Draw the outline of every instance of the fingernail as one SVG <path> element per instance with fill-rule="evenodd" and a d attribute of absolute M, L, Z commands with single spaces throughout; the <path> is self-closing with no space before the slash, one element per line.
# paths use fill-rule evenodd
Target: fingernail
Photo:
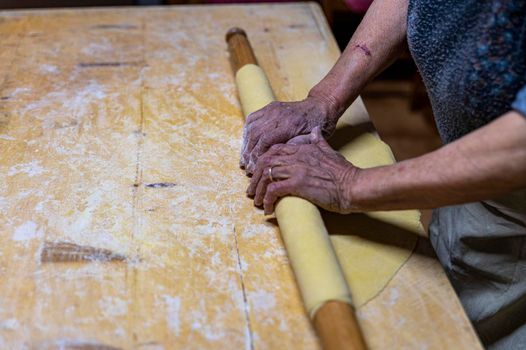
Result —
<path fill-rule="evenodd" d="M 251 173 L 253 173 L 254 169 L 255 166 L 253 161 L 252 160 L 250 161 L 249 162 L 247 166 L 248 171 Z"/>

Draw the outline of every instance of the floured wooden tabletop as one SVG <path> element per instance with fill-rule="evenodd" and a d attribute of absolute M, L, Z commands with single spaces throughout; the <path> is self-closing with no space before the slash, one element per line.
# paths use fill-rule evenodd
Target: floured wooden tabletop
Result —
<path fill-rule="evenodd" d="M 223 36 L 229 27 L 240 26 L 247 31 L 262 67 L 266 70 L 279 100 L 300 99 L 327 72 L 340 54 L 318 6 L 305 3 L 280 5 L 90 9 L 0 12 L 0 269 L 0 348 L 145 349 L 315 349 L 319 346 L 302 305 L 276 225 L 263 216 L 244 195 L 248 180 L 237 167 L 243 121 Z M 378 296 L 357 310 L 371 348 L 480 348 L 477 338 L 436 259 L 426 252 L 423 238 L 417 250 Z M 369 119 L 360 100 L 351 111 L 358 122 Z"/>

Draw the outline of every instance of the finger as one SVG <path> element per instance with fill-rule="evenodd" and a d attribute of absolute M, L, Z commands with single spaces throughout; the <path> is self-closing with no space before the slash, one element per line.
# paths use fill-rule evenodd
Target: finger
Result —
<path fill-rule="evenodd" d="M 299 145 L 278 143 L 280 144 L 275 144 L 269 148 L 267 152 L 264 153 L 265 157 L 266 155 L 273 156 L 284 156 L 296 154 L 299 149 Z"/>
<path fill-rule="evenodd" d="M 249 125 L 261 118 L 265 114 L 261 113 L 261 109 L 251 113 L 246 117 L 245 121 L 245 125 Z"/>
<path fill-rule="evenodd" d="M 264 171 L 272 165 L 275 166 L 283 164 L 287 164 L 288 159 L 274 159 L 281 155 L 282 149 L 286 146 L 282 144 L 272 146 L 264 155 L 262 155 L 259 159 L 253 172 L 250 184 L 247 190 L 247 195 L 251 197 L 255 196 L 256 192 L 257 186 L 263 175 Z"/>
<path fill-rule="evenodd" d="M 268 185 L 274 182 L 285 180 L 290 177 L 290 173 L 287 167 L 283 166 L 271 166 L 266 168 L 260 181 L 259 181 L 254 199 L 255 206 L 261 206 L 263 203 L 263 201 Z"/>
<path fill-rule="evenodd" d="M 248 163 L 246 169 L 247 174 L 253 174 L 255 170 L 258 159 L 270 149 L 275 143 L 271 141 L 279 138 L 275 136 L 262 136 L 252 150 L 249 157 Z"/>
<path fill-rule="evenodd" d="M 328 151 L 332 151 L 333 150 L 331 146 L 328 143 L 321 132 L 321 129 L 318 127 L 314 127 L 310 135 L 311 138 L 311 142 L 318 145 L 318 146 L 324 150 Z"/>
<path fill-rule="evenodd" d="M 251 197 L 255 195 L 258 183 L 259 183 L 263 175 L 264 169 L 268 168 L 270 166 L 271 154 L 266 154 L 260 158 L 257 164 L 251 179 L 250 184 L 247 190 L 247 195 Z"/>
<path fill-rule="evenodd" d="M 300 135 L 291 139 L 286 143 L 289 145 L 294 145 L 307 144 L 311 142 L 311 136 L 309 135 Z"/>
<path fill-rule="evenodd" d="M 240 155 L 239 166 L 242 168 L 246 167 L 245 166 L 245 160 L 244 162 L 245 157 L 244 156 L 245 150 L 247 146 L 247 138 L 246 125 L 243 129 L 242 143 Z"/>
<path fill-rule="evenodd" d="M 257 143 L 261 137 L 261 133 L 257 131 L 257 124 L 250 126 L 245 126 L 244 130 L 242 150 L 240 160 L 240 165 L 242 168 L 246 168 L 249 160 L 250 155 L 254 147 Z"/>
<path fill-rule="evenodd" d="M 284 130 L 278 130 L 266 136 L 261 137 L 259 141 L 253 149 L 250 155 L 249 161 L 247 167 L 247 173 L 251 174 L 254 170 L 259 157 L 264 154 L 273 147 L 279 147 L 279 154 L 294 154 L 297 150 L 298 145 L 284 145 L 281 143 L 288 141 L 288 132 L 285 128 Z"/>
<path fill-rule="evenodd" d="M 266 168 L 263 175 L 257 185 L 256 192 L 254 198 L 254 205 L 258 207 L 262 205 L 264 195 L 269 184 L 272 183 L 269 174 L 270 167 Z"/>
<path fill-rule="evenodd" d="M 276 182 L 271 183 L 267 188 L 263 201 L 265 215 L 270 215 L 274 210 L 275 204 L 277 200 L 285 196 L 294 194 L 295 183 L 292 179 L 288 179 L 288 180 Z"/>
<path fill-rule="evenodd" d="M 317 126 L 313 128 L 309 136 L 310 136 L 310 139 L 311 143 L 315 144 L 319 142 L 324 139 L 321 133 L 320 127 L 318 126 Z"/>
<path fill-rule="evenodd" d="M 262 108 L 256 111 L 249 114 L 246 118 L 244 129 L 243 141 L 244 139 L 240 160 L 240 167 L 246 168 L 249 161 L 250 155 L 254 147 L 258 142 L 262 135 L 265 130 L 269 130 L 264 126 L 264 121 L 269 119 L 265 117 L 272 113 L 273 108 L 276 106 L 277 102 L 271 102 Z M 257 132 L 257 137 L 255 137 L 251 134 Z"/>
<path fill-rule="evenodd" d="M 251 113 L 247 116 L 243 130 L 243 142 L 240 160 L 240 167 L 246 168 L 249 158 L 250 154 L 257 143 L 261 137 L 263 133 L 266 128 L 264 124 L 264 119 L 261 119 L 265 116 L 264 112 L 265 108 L 263 108 Z"/>
<path fill-rule="evenodd" d="M 253 174 L 257 163 L 260 156 L 264 154 L 272 145 L 269 141 L 269 136 L 262 136 L 253 148 L 249 155 L 247 164 L 246 169 L 247 174 Z"/>

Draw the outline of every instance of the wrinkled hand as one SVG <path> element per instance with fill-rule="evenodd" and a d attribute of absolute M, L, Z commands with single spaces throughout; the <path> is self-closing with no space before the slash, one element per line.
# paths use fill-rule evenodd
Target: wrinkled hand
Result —
<path fill-rule="evenodd" d="M 350 213 L 352 209 L 352 203 L 350 191 L 353 179 L 360 169 L 352 165 L 340 154 L 332 149 L 324 139 L 319 128 L 315 128 L 310 135 L 310 144 L 280 144 L 272 146 L 270 150 L 262 156 L 258 160 L 247 194 L 254 197 L 255 206 L 264 206 L 265 214 L 273 213 L 275 203 L 279 198 L 290 195 L 303 198 L 327 210 L 340 213 Z M 270 174 L 268 169 L 272 169 Z"/>
<path fill-rule="evenodd" d="M 263 154 L 271 147 L 276 144 L 285 143 L 296 137 L 301 135 L 306 136 L 316 127 L 320 127 L 324 136 L 329 136 L 335 129 L 335 122 L 334 118 L 328 116 L 329 106 L 324 100 L 312 97 L 309 97 L 303 101 L 293 102 L 273 102 L 261 109 L 252 113 L 248 116 L 245 124 L 242 149 L 241 153 L 240 166 L 244 168 L 248 174 L 253 174 L 258 158 Z"/>

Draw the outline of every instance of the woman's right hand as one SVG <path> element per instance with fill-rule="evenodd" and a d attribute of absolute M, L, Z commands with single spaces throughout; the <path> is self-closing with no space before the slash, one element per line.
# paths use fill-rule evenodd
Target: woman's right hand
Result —
<path fill-rule="evenodd" d="M 319 127 L 324 137 L 329 137 L 335 129 L 337 118 L 334 113 L 328 100 L 312 96 L 308 96 L 304 101 L 290 102 L 273 102 L 261 109 L 250 114 L 247 118 L 244 129 L 243 145 L 241 153 L 240 166 L 244 168 L 248 174 L 252 174 L 259 157 L 275 144 L 294 143 L 302 142 L 302 138 L 308 138 L 310 133 L 315 127 Z"/>

